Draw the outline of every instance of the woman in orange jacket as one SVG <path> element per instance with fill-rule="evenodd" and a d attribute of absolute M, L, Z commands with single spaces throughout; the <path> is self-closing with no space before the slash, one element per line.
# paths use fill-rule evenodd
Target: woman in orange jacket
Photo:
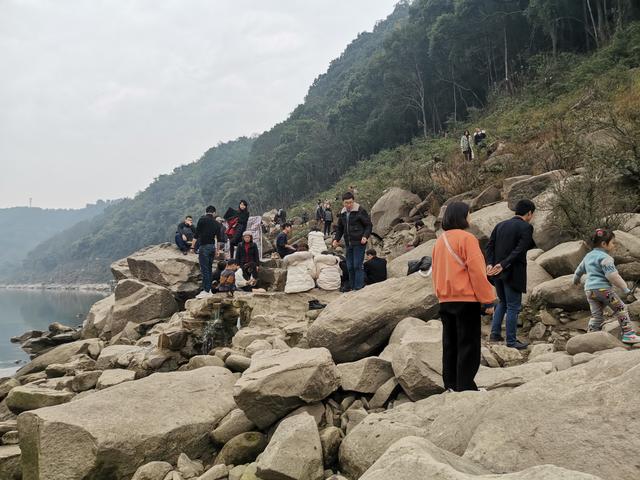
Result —
<path fill-rule="evenodd" d="M 432 272 L 435 291 L 440 303 L 440 314 L 443 326 L 443 379 L 445 389 L 455 391 L 478 390 L 474 380 L 480 364 L 481 336 L 481 313 L 483 304 L 493 304 L 496 298 L 494 290 L 487 278 L 485 260 L 476 237 L 467 231 L 470 221 L 468 205 L 462 202 L 454 202 L 448 206 L 445 212 L 442 225 L 444 231 L 435 244 L 432 256 L 433 261 Z"/>

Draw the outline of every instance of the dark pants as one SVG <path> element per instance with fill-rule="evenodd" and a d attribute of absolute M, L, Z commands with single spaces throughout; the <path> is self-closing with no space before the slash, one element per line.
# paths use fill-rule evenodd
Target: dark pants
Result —
<path fill-rule="evenodd" d="M 229 239 L 230 243 L 230 258 L 235 258 L 234 253 L 237 246 L 241 243 L 243 238 L 243 233 L 247 230 L 247 225 L 239 225 L 237 229 L 232 238 Z"/>
<path fill-rule="evenodd" d="M 183 252 L 188 251 L 191 247 L 191 246 L 190 242 L 186 242 L 182 239 L 182 235 L 180 234 L 176 234 L 175 238 L 175 242 L 179 249 Z"/>
<path fill-rule="evenodd" d="M 447 302 L 440 304 L 440 314 L 443 326 L 443 379 L 445 389 L 451 389 L 455 391 L 478 390 L 474 380 L 480 365 L 481 343 L 481 304 L 476 302 Z"/>
<path fill-rule="evenodd" d="M 209 292 L 211 291 L 212 279 L 212 270 L 215 254 L 215 244 L 207 244 L 205 245 L 201 245 L 199 249 L 199 260 L 202 277 L 202 287 L 204 291 Z"/>
<path fill-rule="evenodd" d="M 471 150 L 466 150 L 468 151 L 464 151 L 463 154 L 465 158 L 465 160 L 470 161 L 472 160 L 472 154 Z"/>
<path fill-rule="evenodd" d="M 350 288 L 353 290 L 358 290 L 364 288 L 364 258 L 366 249 L 366 245 L 356 244 L 358 245 L 350 245 L 346 247 L 346 260 L 349 277 Z"/>
<path fill-rule="evenodd" d="M 499 303 L 495 308 L 492 324 L 491 335 L 500 337 L 503 319 L 506 313 L 506 344 L 509 346 L 515 344 L 517 340 L 517 330 L 518 316 L 521 309 L 522 301 L 522 293 L 514 289 L 500 279 L 496 279 L 494 282 L 496 293 L 499 299 Z"/>
<path fill-rule="evenodd" d="M 325 221 L 324 224 L 324 234 L 325 236 L 329 236 L 331 234 L 331 230 L 332 222 L 328 221 Z"/>

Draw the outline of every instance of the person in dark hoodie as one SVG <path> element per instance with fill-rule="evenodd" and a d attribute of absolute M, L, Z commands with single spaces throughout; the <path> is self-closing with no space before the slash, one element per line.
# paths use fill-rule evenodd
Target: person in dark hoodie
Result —
<path fill-rule="evenodd" d="M 248 208 L 248 202 L 245 200 L 240 200 L 238 210 L 236 210 L 229 208 L 225 214 L 224 218 L 227 222 L 229 226 L 226 233 L 229 239 L 230 245 L 230 254 L 231 258 L 235 258 L 234 252 L 236 247 L 239 245 L 242 240 L 242 234 L 246 231 L 250 214 Z"/>
<path fill-rule="evenodd" d="M 235 257 L 243 271 L 244 272 L 250 272 L 252 277 L 257 280 L 257 275 L 260 262 L 260 256 L 258 246 L 254 243 L 252 233 L 249 231 L 245 231 L 242 236 L 243 240 L 237 247 Z"/>
<path fill-rule="evenodd" d="M 385 259 L 377 257 L 377 253 L 375 249 L 369 249 L 366 253 L 367 260 L 364 264 L 365 279 L 365 283 L 369 285 L 387 280 L 387 262 Z"/>
<path fill-rule="evenodd" d="M 185 256 L 190 249 L 195 251 L 195 241 L 194 243 L 195 228 L 193 224 L 193 216 L 187 215 L 183 222 L 179 223 L 177 229 L 175 237 L 175 242 L 178 247 Z"/>
<path fill-rule="evenodd" d="M 372 223 L 368 214 L 359 204 L 355 202 L 353 192 L 347 192 L 342 196 L 343 204 L 343 208 L 338 216 L 338 221 L 333 242 L 334 249 L 338 247 L 340 240 L 344 239 L 346 250 L 346 256 L 347 268 L 349 272 L 349 288 L 353 290 L 358 290 L 364 288 L 364 271 L 363 266 L 366 247 L 367 243 L 372 231 Z"/>

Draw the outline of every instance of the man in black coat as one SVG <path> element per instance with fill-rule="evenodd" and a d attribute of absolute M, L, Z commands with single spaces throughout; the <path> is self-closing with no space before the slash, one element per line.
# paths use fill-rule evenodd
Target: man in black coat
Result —
<path fill-rule="evenodd" d="M 364 264 L 365 279 L 365 283 L 369 285 L 381 282 L 387 280 L 387 262 L 385 259 L 377 257 L 377 253 L 375 249 L 369 249 L 366 253 L 367 259 Z"/>
<path fill-rule="evenodd" d="M 500 223 L 494 228 L 486 248 L 487 273 L 495 287 L 499 302 L 494 311 L 490 341 L 504 341 L 501 336 L 502 322 L 506 313 L 506 342 L 507 346 L 519 349 L 527 348 L 527 344 L 519 342 L 516 337 L 518 317 L 522 304 L 522 294 L 526 292 L 527 284 L 527 251 L 536 246 L 533 240 L 533 228 L 530 223 L 535 211 L 535 204 L 529 200 L 520 200 L 516 205 L 515 211 L 516 216 Z"/>
<path fill-rule="evenodd" d="M 372 225 L 369 215 L 359 204 L 355 202 L 353 193 L 348 192 L 343 195 L 343 208 L 338 217 L 338 222 L 333 242 L 333 247 L 336 248 L 343 237 L 346 248 L 346 261 L 349 274 L 349 289 L 358 290 L 364 288 L 364 271 L 363 267 L 366 245 L 371 234 L 372 230 Z"/>

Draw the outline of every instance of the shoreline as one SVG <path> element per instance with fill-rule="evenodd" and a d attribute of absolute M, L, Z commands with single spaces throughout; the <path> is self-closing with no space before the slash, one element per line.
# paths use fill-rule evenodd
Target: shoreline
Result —
<path fill-rule="evenodd" d="M 71 291 L 91 293 L 91 292 L 110 293 L 113 291 L 113 286 L 108 283 L 84 284 L 49 284 L 41 283 L 39 284 L 0 284 L 0 290 L 40 291 Z"/>

